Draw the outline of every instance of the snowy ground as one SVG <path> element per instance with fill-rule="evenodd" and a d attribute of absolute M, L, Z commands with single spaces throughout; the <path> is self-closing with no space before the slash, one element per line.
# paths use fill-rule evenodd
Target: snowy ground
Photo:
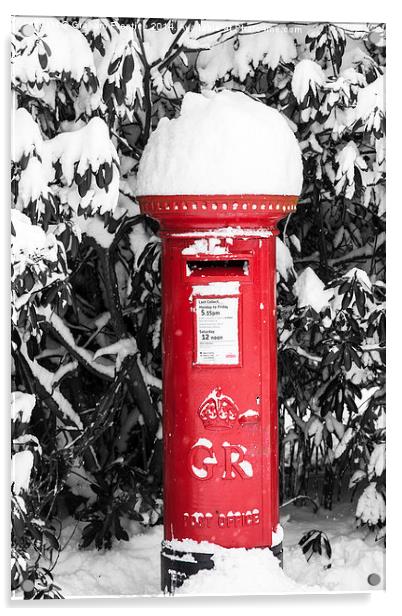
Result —
<path fill-rule="evenodd" d="M 385 552 L 382 541 L 375 543 L 373 535 L 355 528 L 354 507 L 346 502 L 335 506 L 332 512 L 321 509 L 315 515 L 308 506 L 302 508 L 290 505 L 282 509 L 282 523 L 285 532 L 284 549 L 284 572 L 279 568 L 276 560 L 268 550 L 217 550 L 214 570 L 201 572 L 189 580 L 177 591 L 177 595 L 208 595 L 306 593 L 352 591 L 371 591 L 385 588 Z M 79 597 L 146 595 L 160 595 L 160 543 L 162 539 L 162 527 L 158 526 L 145 531 L 135 522 L 130 527 L 130 542 L 118 542 L 111 552 L 99 552 L 93 549 L 78 551 L 79 533 L 75 533 L 63 551 L 53 572 L 57 584 L 66 598 Z M 308 564 L 297 543 L 302 535 L 311 528 L 326 532 L 331 542 L 333 553 L 330 568 L 324 568 L 327 562 L 311 559 Z M 380 582 L 374 586 L 369 584 L 368 577 L 374 573 L 380 575 Z M 74 526 L 67 526 L 63 532 L 63 545 L 67 542 Z"/>

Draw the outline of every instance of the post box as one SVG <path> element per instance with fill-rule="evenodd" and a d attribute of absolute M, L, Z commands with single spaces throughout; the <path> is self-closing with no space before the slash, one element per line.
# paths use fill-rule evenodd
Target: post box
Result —
<path fill-rule="evenodd" d="M 171 592 L 187 577 L 201 569 L 213 567 L 210 544 L 231 548 L 269 548 L 281 559 L 282 550 L 278 495 L 278 443 L 276 345 L 276 222 L 296 209 L 297 196 L 265 195 L 182 195 L 148 196 L 138 197 L 142 212 L 160 221 L 162 242 L 163 406 L 164 472 L 164 540 L 162 548 L 162 589 Z"/>
<path fill-rule="evenodd" d="M 243 93 L 225 90 L 201 94 L 188 93 L 184 96 L 179 117 L 171 120 L 162 118 L 149 140 L 140 162 L 137 181 L 137 193 L 141 211 L 159 221 L 162 247 L 163 440 L 164 444 L 164 537 L 162 548 L 162 589 L 171 592 L 189 576 L 202 569 L 212 569 L 214 547 L 271 549 L 280 559 L 282 552 L 282 533 L 279 523 L 278 483 L 278 444 L 276 342 L 276 223 L 295 210 L 303 179 L 301 152 L 297 140 L 283 115 Z"/>

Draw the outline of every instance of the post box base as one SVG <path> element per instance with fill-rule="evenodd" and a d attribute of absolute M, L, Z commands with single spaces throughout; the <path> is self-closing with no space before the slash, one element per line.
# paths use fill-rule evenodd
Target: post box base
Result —
<path fill-rule="evenodd" d="M 179 551 L 166 546 L 162 541 L 161 562 L 161 588 L 163 592 L 173 595 L 176 589 L 180 587 L 186 579 L 202 570 L 209 570 L 214 568 L 213 554 Z M 278 560 L 281 568 L 283 568 L 283 547 L 282 542 L 276 546 L 260 549 L 270 549 Z"/>

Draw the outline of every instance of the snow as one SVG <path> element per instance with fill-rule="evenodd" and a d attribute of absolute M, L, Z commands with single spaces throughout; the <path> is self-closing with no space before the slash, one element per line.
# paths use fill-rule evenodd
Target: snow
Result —
<path fill-rule="evenodd" d="M 70 488 L 71 492 L 75 495 L 84 497 L 89 505 L 93 504 L 97 499 L 97 494 L 91 489 L 91 483 L 96 484 L 96 479 L 84 468 L 83 464 L 75 460 L 71 466 L 65 480 L 66 485 Z"/>
<path fill-rule="evenodd" d="M 86 125 L 74 131 L 60 134 L 44 143 L 50 150 L 50 157 L 53 163 L 57 161 L 60 163 L 65 182 L 66 188 L 60 190 L 60 196 L 75 212 L 80 204 L 83 209 L 91 205 L 92 210 L 98 211 L 102 214 L 108 211 L 113 211 L 117 205 L 119 194 L 119 158 L 115 147 L 110 139 L 108 126 L 100 117 L 93 117 Z M 81 198 L 76 185 L 73 181 L 76 172 L 82 177 L 89 167 L 94 175 L 102 164 L 106 164 L 112 167 L 113 175 L 107 191 L 98 187 L 94 177 L 92 176 L 91 185 L 85 197 Z"/>
<path fill-rule="evenodd" d="M 143 378 L 146 385 L 162 390 L 162 380 L 151 373 L 145 368 L 138 354 L 137 356 L 137 363 L 141 372 Z"/>
<path fill-rule="evenodd" d="M 89 37 L 92 33 L 95 37 L 99 35 L 103 38 L 104 52 L 103 56 L 96 48 L 93 52 L 93 58 L 97 79 L 100 85 L 95 92 L 89 94 L 85 87 L 81 86 L 79 97 L 75 103 L 78 117 L 83 111 L 89 115 L 95 110 L 101 109 L 106 111 L 106 106 L 102 97 L 104 87 L 107 82 L 117 87 L 124 89 L 124 100 L 120 105 L 115 100 L 115 109 L 119 117 L 133 120 L 133 114 L 136 97 L 143 97 L 143 83 L 142 64 L 138 55 L 138 43 L 131 27 L 114 23 L 113 28 L 105 19 L 80 19 L 80 28 L 82 33 Z M 134 69 L 130 80 L 126 81 L 123 76 L 124 59 L 132 56 Z M 113 73 L 109 74 L 109 66 L 118 63 L 118 65 Z M 119 58 L 124 58 L 119 64 Z"/>
<path fill-rule="evenodd" d="M 63 596 L 72 597 L 112 597 L 136 595 L 155 595 L 160 594 L 160 582 L 159 578 L 160 562 L 161 527 L 152 528 L 145 530 L 137 523 L 132 523 L 129 528 L 131 538 L 129 542 L 122 541 L 116 544 L 112 551 L 99 551 L 95 549 L 78 550 L 78 533 L 68 542 L 75 525 L 73 521 L 70 526 L 64 529 L 61 544 L 66 547 L 61 554 L 54 572 L 57 580 L 63 587 Z M 78 527 L 82 529 L 82 522 Z"/>
<path fill-rule="evenodd" d="M 114 374 L 120 371 L 124 360 L 130 356 L 136 356 L 137 363 L 146 384 L 162 390 L 162 382 L 163 381 L 146 370 L 141 361 L 138 355 L 138 348 L 135 338 L 129 336 L 107 346 L 100 348 L 93 354 L 91 352 L 76 346 L 70 332 L 67 330 L 59 317 L 55 320 L 52 314 L 52 324 L 60 331 L 64 331 L 64 339 L 68 340 L 69 344 L 75 348 L 85 359 L 89 363 L 100 372 L 106 374 L 113 379 Z M 103 357 L 106 355 L 116 355 L 115 366 L 108 365 L 104 365 L 96 360 Z"/>
<path fill-rule="evenodd" d="M 124 359 L 130 356 L 134 356 L 138 353 L 138 349 L 137 344 L 135 338 L 131 337 L 127 337 L 120 340 L 105 347 L 99 349 L 94 353 L 93 358 L 94 363 L 97 359 L 106 355 L 116 355 L 116 371 L 119 372 L 123 363 Z"/>
<path fill-rule="evenodd" d="M 243 418 L 244 417 L 259 417 L 259 412 L 252 409 L 249 409 L 243 412 L 244 413 L 239 414 L 239 419 Z"/>
<path fill-rule="evenodd" d="M 20 391 L 16 391 L 11 393 L 11 418 L 14 422 L 17 419 L 24 423 L 28 423 L 30 419 L 32 411 L 36 403 L 36 399 L 35 395 L 21 392 Z"/>
<path fill-rule="evenodd" d="M 335 433 L 338 439 L 341 440 L 345 432 L 345 427 L 342 423 L 337 420 L 331 412 L 329 411 L 325 417 L 325 423 L 327 428 L 330 433 Z"/>
<path fill-rule="evenodd" d="M 64 75 L 70 73 L 72 79 L 77 82 L 88 81 L 89 75 L 95 73 L 92 52 L 85 38 L 78 29 L 54 18 L 46 17 L 34 18 L 19 16 L 13 16 L 13 42 L 15 49 L 13 53 L 11 70 L 12 80 L 15 85 L 26 90 L 29 95 L 40 99 L 54 107 L 55 103 L 55 79 L 62 79 Z M 43 69 L 40 63 L 39 54 L 44 54 L 44 44 L 37 41 L 42 39 L 50 49 L 50 56 L 46 52 L 47 64 Z M 19 30 L 22 35 L 19 41 L 15 36 Z M 36 84 L 43 84 L 39 89 Z"/>
<path fill-rule="evenodd" d="M 18 193 L 17 208 L 24 209 L 29 205 L 31 201 L 36 201 L 42 197 L 48 199 L 50 190 L 48 185 L 50 176 L 52 173 L 52 169 L 50 169 L 44 164 L 37 157 L 31 157 L 21 176 L 18 187 Z"/>
<path fill-rule="evenodd" d="M 335 178 L 335 193 L 339 195 L 346 185 L 345 196 L 350 199 L 353 197 L 355 190 L 355 183 L 354 179 L 355 175 L 355 168 L 357 168 L 361 171 L 367 170 L 367 163 L 361 155 L 357 146 L 351 139 L 336 155 L 336 161 L 338 164 L 338 169 Z"/>
<path fill-rule="evenodd" d="M 199 446 L 205 447 L 208 448 L 212 448 L 212 442 L 207 439 L 203 437 L 199 437 L 197 441 L 193 446 L 193 448 Z"/>
<path fill-rule="evenodd" d="M 385 501 L 382 495 L 377 491 L 375 482 L 371 482 L 365 489 L 359 499 L 356 510 L 356 517 L 361 520 L 362 523 L 367 523 L 373 525 L 377 524 L 379 521 L 384 522 L 386 516 Z"/>
<path fill-rule="evenodd" d="M 377 129 L 379 128 L 378 119 L 376 116 L 376 109 L 379 115 L 384 116 L 385 111 L 384 76 L 380 76 L 370 84 L 359 90 L 355 110 L 355 117 L 362 120 L 366 123 L 372 122 Z"/>
<path fill-rule="evenodd" d="M 194 285 L 192 288 L 192 292 L 190 298 L 192 300 L 193 295 L 202 296 L 224 296 L 239 295 L 239 289 L 240 283 L 237 281 L 230 281 L 226 282 L 211 282 L 207 284 L 203 285 Z"/>
<path fill-rule="evenodd" d="M 277 236 L 276 241 L 276 268 L 281 277 L 286 281 L 288 280 L 289 273 L 294 273 L 293 260 L 289 249 Z"/>
<path fill-rule="evenodd" d="M 13 231 L 11 235 L 11 248 L 12 282 L 18 282 L 19 277 L 24 277 L 27 271 L 35 275 L 35 281 L 30 290 L 19 294 L 14 288 L 12 292 L 12 318 L 14 322 L 18 322 L 19 312 L 35 293 L 39 292 L 45 287 L 57 281 L 65 278 L 62 261 L 59 257 L 59 250 L 64 251 L 62 246 L 51 232 L 46 233 L 39 225 L 33 225 L 26 215 L 13 208 L 11 212 L 11 220 Z"/>
<path fill-rule="evenodd" d="M 216 544 L 211 543 L 205 540 L 198 542 L 192 539 L 186 539 L 182 540 L 174 539 L 163 542 L 163 545 L 168 548 L 173 550 L 182 551 L 186 552 L 186 551 L 199 553 L 212 554 L 216 548 Z"/>
<path fill-rule="evenodd" d="M 205 448 L 209 450 L 211 455 L 207 455 L 201 462 L 203 465 L 210 464 L 217 464 L 217 460 L 215 455 L 212 450 L 212 442 L 205 438 L 200 437 L 196 443 L 192 447 L 192 449 L 199 447 Z M 204 467 L 199 467 L 192 463 L 191 467 L 194 474 L 196 476 L 200 479 L 204 479 L 208 476 L 208 472 Z"/>
<path fill-rule="evenodd" d="M 94 369 L 112 379 L 114 378 L 115 370 L 113 365 L 105 365 L 100 362 L 95 361 L 94 353 L 82 347 L 77 345 L 71 332 L 59 316 L 55 313 L 50 311 L 50 308 L 43 308 L 42 313 L 46 316 L 47 320 L 55 329 L 66 343 L 69 346 L 75 350 L 82 358 L 85 362 L 93 366 Z M 102 355 L 101 350 L 97 351 L 99 357 Z"/>
<path fill-rule="evenodd" d="M 201 254 L 218 255 L 227 254 L 228 250 L 226 246 L 221 246 L 221 239 L 211 237 L 207 238 L 198 239 L 191 245 L 187 247 L 182 250 L 182 254 L 193 255 Z"/>
<path fill-rule="evenodd" d="M 173 237 L 222 237 L 227 238 L 227 241 L 236 237 L 263 237 L 265 238 L 273 236 L 273 232 L 269 229 L 261 228 L 253 229 L 249 228 L 233 227 L 226 227 L 215 229 L 210 229 L 203 231 L 195 231 L 175 233 L 170 234 Z"/>
<path fill-rule="evenodd" d="M 333 291 L 325 289 L 325 285 L 311 267 L 307 267 L 298 277 L 293 287 L 293 291 L 297 298 L 299 308 L 310 306 L 317 312 L 319 312 L 325 307 L 329 305 L 329 301 L 333 295 Z"/>
<path fill-rule="evenodd" d="M 29 217 L 15 209 L 11 209 L 11 222 L 15 232 L 16 233 L 11 235 L 11 251 L 12 261 L 19 262 L 33 257 L 46 259 L 52 261 L 57 260 L 57 242 L 53 234 L 46 234 L 44 230 L 38 225 L 33 225 Z"/>
<path fill-rule="evenodd" d="M 308 589 L 312 583 L 328 591 L 337 592 L 347 591 L 351 592 L 362 591 L 366 592 L 384 587 L 385 577 L 384 563 L 385 559 L 383 550 L 369 547 L 363 539 L 352 539 L 348 537 L 340 537 L 331 542 L 333 550 L 330 569 L 325 569 L 321 559 L 313 557 L 311 563 L 306 572 L 305 558 L 301 551 L 295 549 L 288 563 L 286 570 L 296 581 L 306 584 Z M 377 573 L 380 578 L 380 585 L 376 587 L 371 586 L 367 579 L 373 573 Z"/>
<path fill-rule="evenodd" d="M 53 384 L 58 384 L 62 378 L 66 375 L 75 370 L 78 368 L 78 361 L 72 360 L 74 361 L 69 361 L 64 364 L 61 364 L 54 373 L 53 380 Z"/>
<path fill-rule="evenodd" d="M 165 57 L 166 53 L 175 39 L 176 35 L 172 26 L 172 20 L 168 20 L 162 27 L 152 27 L 144 28 L 144 49 L 146 58 L 149 65 L 156 63 Z"/>
<path fill-rule="evenodd" d="M 11 463 L 12 473 L 12 481 L 14 484 L 14 494 L 20 494 L 21 490 L 28 491 L 31 474 L 33 463 L 33 455 L 31 451 L 27 450 L 15 453 L 12 457 Z"/>
<path fill-rule="evenodd" d="M 12 115 L 12 135 L 11 139 L 12 149 L 12 161 L 19 162 L 23 156 L 27 156 L 36 153 L 40 156 L 42 156 L 43 152 L 42 146 L 43 142 L 39 127 L 31 115 L 26 109 L 22 107 L 14 111 Z"/>
<path fill-rule="evenodd" d="M 355 109 L 352 107 L 344 106 L 344 100 L 348 101 L 358 95 L 365 83 L 365 77 L 354 68 L 350 67 L 340 73 L 335 81 L 328 80 L 322 87 L 327 92 L 323 101 L 324 107 L 324 111 L 330 114 L 323 127 L 332 129 L 332 137 L 336 140 L 343 134 L 346 128 L 350 129 L 356 120 Z"/>
<path fill-rule="evenodd" d="M 319 64 L 309 59 L 303 59 L 298 63 L 296 64 L 293 75 L 291 84 L 292 90 L 298 102 L 301 103 L 304 99 L 310 89 L 315 96 L 317 92 L 317 87 L 321 86 L 326 82 L 326 77 L 323 70 Z"/>
<path fill-rule="evenodd" d="M 351 279 L 355 277 L 358 282 L 364 287 L 366 292 L 371 292 L 372 288 L 372 284 L 368 276 L 367 272 L 357 267 L 353 267 L 343 276 L 346 278 Z"/>
<path fill-rule="evenodd" d="M 380 477 L 385 469 L 385 443 L 381 443 L 379 444 L 375 444 L 374 448 L 371 454 L 367 470 L 369 479 L 370 479 L 374 476 Z"/>
<path fill-rule="evenodd" d="M 99 216 L 95 215 L 95 216 L 86 218 L 82 216 L 77 216 L 76 220 L 81 232 L 92 238 L 96 240 L 99 245 L 106 249 L 109 249 L 112 243 L 114 238 L 114 234 L 111 234 L 105 226 L 104 222 Z"/>
<path fill-rule="evenodd" d="M 253 477 L 253 468 L 250 462 L 246 460 L 242 460 L 238 462 L 240 455 L 240 451 L 230 451 L 230 460 L 233 465 L 237 464 L 243 471 L 245 475 L 249 478 Z M 245 455 L 247 452 L 247 448 L 240 444 L 236 445 L 226 442 L 222 443 L 223 448 L 229 448 L 235 447 L 241 450 Z M 234 470 L 231 470 L 230 478 L 236 478 L 236 474 Z M 225 470 L 223 474 L 223 478 L 226 478 L 227 471 Z"/>
<path fill-rule="evenodd" d="M 284 573 L 275 557 L 270 550 L 250 549 L 239 548 L 234 551 L 216 546 L 213 557 L 215 568 L 209 571 L 205 570 L 200 572 L 191 579 L 185 581 L 182 587 L 177 591 L 178 595 L 251 595 L 308 592 L 312 589 L 295 582 Z M 318 585 L 314 590 L 319 590 Z"/>
<path fill-rule="evenodd" d="M 281 522 L 284 532 L 284 570 L 280 569 L 277 561 L 269 550 L 245 550 L 220 548 L 205 541 L 198 543 L 192 540 L 164 542 L 166 546 L 177 550 L 214 553 L 215 569 L 201 572 L 185 582 L 184 586 L 176 591 L 176 595 L 235 595 L 369 591 L 385 588 L 385 552 L 382 542 L 375 542 L 374 535 L 356 526 L 353 503 L 335 503 L 333 511 L 321 509 L 315 515 L 309 507 L 285 506 L 282 511 Z M 61 585 L 65 597 L 106 597 L 148 595 L 162 595 L 160 588 L 160 554 L 163 526 L 145 529 L 135 522 L 125 523 L 130 537 L 129 542 L 116 542 L 111 551 L 99 551 L 93 548 L 78 550 L 79 532 L 84 523 L 78 523 L 78 529 L 70 540 L 76 522 L 72 521 L 63 528 L 61 544 L 65 546 L 54 569 L 55 583 Z M 320 529 L 328 535 L 333 551 L 330 568 L 325 568 L 325 561 L 313 556 L 308 564 L 298 543 L 302 535 L 310 529 Z M 372 574 L 380 575 L 380 583 L 376 586 L 371 586 L 367 578 Z"/>
<path fill-rule="evenodd" d="M 18 185 L 18 196 L 15 204 L 18 209 L 23 210 L 30 206 L 31 202 L 36 203 L 36 210 L 41 213 L 46 209 L 46 203 L 41 203 L 41 200 L 49 200 L 52 195 L 50 186 L 54 179 L 54 169 L 48 154 L 48 149 L 43 139 L 38 125 L 25 108 L 18 108 L 12 115 L 12 145 L 11 158 L 14 163 L 21 164 L 23 157 L 28 158 L 24 163 Z"/>
<path fill-rule="evenodd" d="M 276 69 L 280 61 L 287 63 L 291 62 L 297 55 L 295 44 L 290 34 L 286 32 L 274 31 L 268 28 L 260 32 L 261 27 L 259 23 L 255 28 L 249 27 L 239 33 L 239 37 L 233 37 L 231 32 L 223 42 L 219 42 L 207 50 L 201 51 L 198 56 L 196 66 L 201 82 L 205 88 L 212 88 L 217 80 L 226 77 L 229 73 L 243 82 L 249 74 L 253 74 L 259 63 L 272 69 Z"/>
<path fill-rule="evenodd" d="M 349 481 L 348 487 L 351 488 L 355 487 L 360 481 L 366 477 L 366 472 L 362 470 L 358 470 L 353 473 L 353 474 Z"/>
<path fill-rule="evenodd" d="M 41 197 L 48 198 L 53 191 L 59 195 L 62 203 L 76 212 L 80 204 L 83 209 L 90 206 L 93 212 L 98 211 L 102 214 L 116 209 L 119 196 L 119 158 L 115 147 L 110 139 L 108 125 L 99 117 L 92 117 L 87 124 L 77 123 L 72 130 L 58 134 L 53 139 L 45 140 L 40 135 L 39 127 L 25 109 L 17 109 L 13 116 L 13 137 L 12 160 L 18 164 L 24 154 L 30 156 L 26 167 L 21 174 L 17 204 L 18 209 L 23 209 Z M 104 188 L 99 188 L 95 176 L 102 164 L 111 168 L 111 182 Z M 76 174 L 83 176 L 88 170 L 90 174 L 90 185 L 84 197 L 80 196 L 76 182 Z M 61 180 L 65 184 L 61 187 L 55 186 L 55 166 L 58 162 L 61 167 Z"/>
<path fill-rule="evenodd" d="M 36 359 L 31 360 L 28 355 L 25 344 L 23 344 L 22 349 L 25 360 L 33 375 L 39 382 L 54 401 L 60 409 L 62 415 L 78 429 L 83 429 L 83 425 L 79 416 L 74 410 L 70 403 L 61 393 L 58 387 L 54 387 L 53 381 L 54 373 L 47 370 L 36 361 Z"/>
<path fill-rule="evenodd" d="M 353 267 L 342 276 L 350 280 L 355 277 L 362 287 L 365 293 L 370 293 L 372 289 L 372 284 L 366 272 L 359 268 Z M 332 317 L 333 319 L 341 309 L 342 301 L 344 296 L 336 290 L 335 291 L 330 303 Z M 349 306 L 353 307 L 353 308 L 357 315 L 358 313 L 354 296 Z M 369 310 L 373 305 L 372 300 L 366 295 L 366 303 Z M 381 239 L 378 235 L 377 246 L 378 246 Z"/>
<path fill-rule="evenodd" d="M 212 194 L 250 194 L 299 195 L 302 187 L 302 163 L 300 147 L 284 116 L 274 109 L 263 104 L 240 92 L 225 90 L 200 94 L 188 92 L 183 99 L 180 117 L 174 119 L 162 118 L 149 140 L 139 164 L 137 195 Z"/>
<path fill-rule="evenodd" d="M 128 237 L 130 245 L 131 250 L 134 256 L 134 268 L 138 270 L 138 262 L 140 257 L 148 243 L 153 242 L 158 242 L 161 240 L 155 235 L 151 235 L 144 225 L 140 224 L 135 224 L 132 228 L 129 233 Z"/>
<path fill-rule="evenodd" d="M 23 434 L 18 437 L 13 439 L 13 446 L 15 447 L 20 445 L 24 446 L 28 444 L 41 455 L 42 453 L 42 448 L 38 440 L 34 435 L 27 433 Z"/>
<path fill-rule="evenodd" d="M 301 251 L 301 244 L 300 240 L 296 235 L 292 234 L 289 238 L 291 242 L 296 249 L 300 254 Z"/>
<path fill-rule="evenodd" d="M 345 432 L 342 437 L 340 441 L 335 449 L 334 454 L 334 458 L 336 459 L 340 457 L 345 451 L 349 443 L 354 436 L 355 434 L 352 428 L 350 426 Z"/>
<path fill-rule="evenodd" d="M 279 523 L 272 533 L 272 537 L 271 546 L 274 547 L 278 545 L 283 542 L 284 537 L 284 533 L 283 528 Z"/>

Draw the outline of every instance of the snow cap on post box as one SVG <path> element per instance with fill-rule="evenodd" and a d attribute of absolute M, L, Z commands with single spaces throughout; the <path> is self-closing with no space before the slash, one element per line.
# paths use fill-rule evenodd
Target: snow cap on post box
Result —
<path fill-rule="evenodd" d="M 139 167 L 137 189 L 137 196 L 164 195 L 300 195 L 303 177 L 300 147 L 285 117 L 275 109 L 255 100 L 244 93 L 225 90 L 219 92 L 210 92 L 202 94 L 188 93 L 184 96 L 180 116 L 175 119 L 162 118 L 144 150 Z"/>

